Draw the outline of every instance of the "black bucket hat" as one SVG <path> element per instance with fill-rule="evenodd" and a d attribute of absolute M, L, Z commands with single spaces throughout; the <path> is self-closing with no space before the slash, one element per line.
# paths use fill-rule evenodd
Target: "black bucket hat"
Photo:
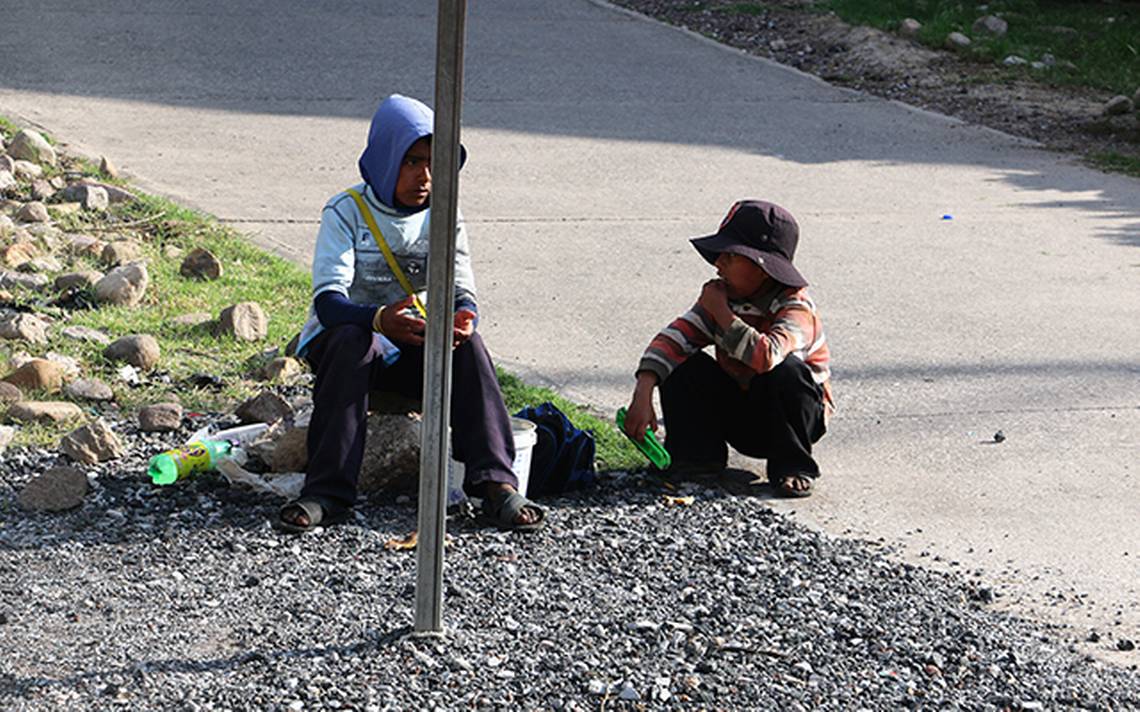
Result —
<path fill-rule="evenodd" d="M 805 287 L 809 283 L 792 264 L 798 241 L 798 225 L 793 216 L 785 209 L 772 203 L 756 200 L 743 200 L 734 204 L 722 222 L 716 234 L 692 239 L 691 243 L 709 264 L 714 264 L 719 254 L 725 252 L 740 254 L 753 260 L 774 280 L 791 287 Z"/>

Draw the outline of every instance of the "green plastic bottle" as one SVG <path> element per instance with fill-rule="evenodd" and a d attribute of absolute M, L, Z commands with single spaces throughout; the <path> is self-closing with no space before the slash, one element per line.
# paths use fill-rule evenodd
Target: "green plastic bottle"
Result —
<path fill-rule="evenodd" d="M 671 457 L 667 450 L 658 441 L 653 430 L 648 428 L 640 441 L 629 436 L 625 429 L 626 407 L 618 410 L 616 416 L 616 422 L 620 431 L 660 470 L 667 470 L 671 464 Z"/>
<path fill-rule="evenodd" d="M 151 458 L 148 468 L 148 474 L 155 485 L 168 485 L 196 473 L 210 471 L 216 468 L 218 462 L 231 454 L 234 445 L 230 442 L 223 440 L 204 440 L 189 443 L 181 447 L 168 450 Z"/>

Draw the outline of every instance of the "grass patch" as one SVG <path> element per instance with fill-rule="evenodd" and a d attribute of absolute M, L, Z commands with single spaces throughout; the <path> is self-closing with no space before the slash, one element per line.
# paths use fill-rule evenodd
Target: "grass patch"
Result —
<path fill-rule="evenodd" d="M 940 48 L 948 32 L 960 31 L 974 39 L 971 55 L 986 61 L 1000 62 L 1009 55 L 1018 55 L 1030 61 L 1040 61 L 1047 54 L 1058 60 L 1055 66 L 1039 70 L 1016 68 L 1008 71 L 1030 72 L 1044 80 L 1078 85 L 1130 96 L 1140 85 L 1140 4 L 1135 2 L 1099 3 L 1056 0 L 993 0 L 982 11 L 976 3 L 927 0 L 825 0 L 817 7 L 833 11 L 846 22 L 867 25 L 890 31 L 896 30 L 903 18 L 914 18 L 924 25 L 918 39 L 929 46 Z M 1006 37 L 994 38 L 972 32 L 972 25 L 980 17 L 988 14 L 1000 16 L 1010 24 Z"/>
<path fill-rule="evenodd" d="M 1140 178 L 1140 157 L 1128 156 L 1114 152 L 1093 154 L 1088 158 L 1091 164 L 1105 171 L 1124 174 Z"/>
<path fill-rule="evenodd" d="M 513 413 L 523 408 L 549 401 L 563 411 L 574 426 L 580 429 L 593 431 L 596 442 L 596 457 L 598 469 L 603 471 L 643 469 L 648 463 L 646 459 L 618 429 L 612 419 L 604 419 L 588 412 L 586 408 L 568 400 L 549 389 L 527 384 L 517 377 L 498 368 L 499 381 L 508 410 Z"/>

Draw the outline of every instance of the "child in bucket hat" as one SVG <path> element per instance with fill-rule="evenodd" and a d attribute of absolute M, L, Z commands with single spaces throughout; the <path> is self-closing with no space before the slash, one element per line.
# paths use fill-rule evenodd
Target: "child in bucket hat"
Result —
<path fill-rule="evenodd" d="M 830 381 L 829 350 L 817 310 L 806 289 L 808 282 L 793 264 L 799 233 L 797 222 L 786 209 L 765 201 L 745 200 L 734 203 L 715 234 L 690 240 L 702 257 L 716 267 L 718 277 L 705 283 L 695 306 L 656 335 L 642 356 L 636 374 L 637 382 L 624 424 L 630 437 L 640 438 L 648 428 L 658 429 L 652 394 L 654 386 L 659 387 L 666 428 L 666 447 L 674 461 L 666 474 L 678 478 L 698 474 L 718 473 L 726 467 L 728 444 L 744 455 L 767 459 L 767 478 L 784 497 L 808 497 L 820 472 L 811 448 L 825 432 L 827 421 L 834 409 Z M 715 346 L 715 359 L 701 350 L 711 344 Z"/>

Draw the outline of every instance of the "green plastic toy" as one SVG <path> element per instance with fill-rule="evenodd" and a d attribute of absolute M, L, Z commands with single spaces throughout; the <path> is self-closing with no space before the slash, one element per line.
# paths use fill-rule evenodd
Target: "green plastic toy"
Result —
<path fill-rule="evenodd" d="M 624 407 L 617 410 L 616 420 L 619 430 L 628 437 L 641 452 L 660 470 L 668 469 L 671 464 L 671 457 L 667 450 L 659 443 L 653 430 L 647 427 L 645 435 L 640 442 L 627 434 L 625 428 L 625 420 L 627 411 Z"/>

